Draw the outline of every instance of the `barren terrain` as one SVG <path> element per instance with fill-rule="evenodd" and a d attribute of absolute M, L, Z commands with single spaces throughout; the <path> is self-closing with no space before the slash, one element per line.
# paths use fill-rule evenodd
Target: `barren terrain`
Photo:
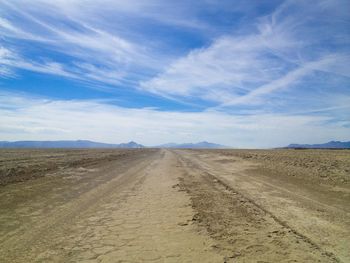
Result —
<path fill-rule="evenodd" d="M 0 262 L 350 262 L 350 151 L 346 150 L 177 150 L 155 149 L 115 150 L 0 150 Z"/>

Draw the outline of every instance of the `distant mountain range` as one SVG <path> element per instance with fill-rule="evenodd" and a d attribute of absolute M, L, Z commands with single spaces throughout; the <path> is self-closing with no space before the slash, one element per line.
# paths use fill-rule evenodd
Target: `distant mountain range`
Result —
<path fill-rule="evenodd" d="M 189 149 L 187 148 L 202 149 L 217 149 L 228 148 L 228 147 L 223 145 L 202 141 L 204 142 L 192 143 L 184 143 L 182 144 L 170 143 L 157 146 L 155 147 L 158 148 L 184 148 Z"/>
<path fill-rule="evenodd" d="M 346 142 L 336 141 L 331 141 L 326 143 L 320 144 L 291 144 L 286 147 L 287 148 L 310 148 L 315 149 L 319 148 L 338 149 L 349 149 L 350 147 L 350 141 Z"/>
<path fill-rule="evenodd" d="M 62 140 L 58 141 L 16 141 L 12 142 L 6 141 L 0 141 L 0 148 L 145 148 L 145 146 L 141 144 L 131 141 L 127 143 L 113 144 L 103 143 L 86 140 Z M 198 149 L 218 149 L 229 148 L 223 145 L 202 141 L 204 142 L 192 143 L 184 143 L 180 144 L 174 143 L 169 143 L 156 146 L 152 146 L 155 148 L 176 148 L 191 149 L 189 148 Z M 331 141 L 326 143 L 320 144 L 289 144 L 286 148 L 296 148 L 315 149 L 319 148 L 338 149 L 350 149 L 350 141 L 345 142 L 337 141 Z"/>
<path fill-rule="evenodd" d="M 128 143 L 115 144 L 111 144 L 96 142 L 85 140 L 78 140 L 74 141 L 70 140 L 64 140 L 62 141 L 18 141 L 12 142 L 4 141 L 0 141 L 0 148 L 144 148 L 144 146 L 132 141 Z"/>
<path fill-rule="evenodd" d="M 112 144 L 96 142 L 87 140 L 62 140 L 58 141 L 17 141 L 13 142 L 5 141 L 0 141 L 0 148 L 144 148 L 146 147 L 133 141 L 126 143 L 116 144 Z M 153 146 L 156 148 L 195 148 L 200 149 L 227 148 L 227 147 L 219 144 L 211 143 L 203 141 L 205 142 L 191 143 L 186 143 L 182 144 L 170 143 L 157 146 Z"/>

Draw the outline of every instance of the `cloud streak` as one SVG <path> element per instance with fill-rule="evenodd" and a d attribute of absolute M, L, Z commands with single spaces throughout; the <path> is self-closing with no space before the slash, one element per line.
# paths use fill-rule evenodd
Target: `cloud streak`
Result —
<path fill-rule="evenodd" d="M 147 145 L 154 145 L 169 142 L 169 138 L 175 142 L 208 140 L 236 147 L 270 147 L 283 146 L 292 142 L 321 142 L 329 139 L 329 133 L 336 138 L 346 139 L 350 131 L 349 121 L 334 122 L 332 117 L 326 115 L 322 116 L 306 115 L 257 114 L 248 116 L 234 115 L 217 111 L 201 112 L 190 112 L 162 111 L 144 108 L 126 108 L 91 100 L 56 100 L 36 98 L 8 93 L 0 93 L 0 128 L 1 139 L 10 140 L 16 140 L 22 138 L 37 140 L 78 139 L 87 139 L 115 143 L 132 140 L 136 140 Z M 319 130 L 317 134 L 311 131 Z"/>
<path fill-rule="evenodd" d="M 56 3 L 36 1 L 32 2 L 32 8 L 20 6 L 17 2 L 11 3 L 7 1 L 2 1 L 5 10 L 22 18 L 16 21 L 12 21 L 0 16 L 0 31 L 4 37 L 11 39 L 18 39 L 37 43 L 49 52 L 53 50 L 68 57 L 58 56 L 62 61 L 48 57 L 38 56 L 30 58 L 26 58 L 21 49 L 12 49 L 16 54 L 15 59 L 4 59 L 0 62 L 9 67 L 56 75 L 79 80 L 117 86 L 125 86 L 136 85 L 136 75 L 143 78 L 160 66 L 161 62 L 155 63 L 155 58 L 151 50 L 144 45 L 140 45 L 124 38 L 114 32 L 110 32 L 94 26 L 85 21 L 86 17 L 78 17 L 74 10 L 79 1 L 74 1 L 70 4 L 62 1 L 62 7 Z M 49 10 L 53 16 L 49 18 L 45 15 Z"/>
<path fill-rule="evenodd" d="M 184 98 L 189 100 L 200 97 L 205 100 L 213 100 L 223 107 L 239 104 L 265 103 L 270 99 L 269 94 L 290 88 L 302 85 L 303 78 L 319 73 L 349 79 L 350 57 L 350 51 L 347 45 L 349 41 L 349 36 L 343 33 L 344 25 L 350 26 L 348 14 L 339 11 L 340 6 L 346 7 L 346 1 L 320 1 L 312 6 L 304 1 L 287 1 L 269 15 L 258 19 L 255 31 L 233 36 L 227 35 L 216 40 L 208 47 L 195 50 L 171 64 L 164 72 L 159 74 L 154 78 L 141 83 L 141 87 L 146 90 L 157 94 Z M 333 16 L 332 22 L 321 20 L 327 16 Z M 324 32 L 320 34 L 320 30 L 332 30 L 331 33 Z"/>
<path fill-rule="evenodd" d="M 345 11 L 348 2 L 341 0 L 334 1 L 323 0 L 313 5 L 304 1 L 285 1 L 270 14 L 256 18 L 253 22 L 254 27 L 236 33 L 224 34 L 214 39 L 209 46 L 193 49 L 185 56 L 175 59 L 170 49 L 159 51 L 161 40 L 156 44 L 140 32 L 127 31 L 123 27 L 133 25 L 130 19 L 140 21 L 155 21 L 160 24 L 199 30 L 210 28 L 208 21 L 196 17 L 208 7 L 217 10 L 222 9 L 229 4 L 225 0 L 221 5 L 209 3 L 195 4 L 181 1 L 175 4 L 161 2 L 156 0 L 132 2 L 106 0 L 98 4 L 93 1 L 56 1 L 36 0 L 29 6 L 20 5 L 18 1 L 2 1 L 5 10 L 12 16 L 8 16 L 5 12 L 0 12 L 0 31 L 6 38 L 26 40 L 44 45 L 46 49 L 65 54 L 65 58 L 56 59 L 39 56 L 26 57 L 20 50 L 12 49 L 16 56 L 2 60 L 0 74 L 10 76 L 11 67 L 21 69 L 55 75 L 76 80 L 127 88 L 138 89 L 164 97 L 187 101 L 198 99 L 216 103 L 219 108 L 239 104 L 252 104 L 269 100 L 269 94 L 295 86 L 305 77 L 318 71 L 349 78 L 350 56 L 349 46 L 350 38 L 343 30 L 350 25 L 348 16 Z M 125 25 L 117 25 L 121 20 L 111 20 L 111 14 L 119 16 L 127 21 Z M 241 2 L 236 8 L 248 11 L 248 5 Z M 331 21 L 321 19 L 332 15 Z M 193 15 L 188 19 L 185 14 Z M 13 16 L 22 18 L 14 20 Z M 46 16 L 49 11 L 51 16 Z M 164 12 L 160 13 L 160 7 Z"/>

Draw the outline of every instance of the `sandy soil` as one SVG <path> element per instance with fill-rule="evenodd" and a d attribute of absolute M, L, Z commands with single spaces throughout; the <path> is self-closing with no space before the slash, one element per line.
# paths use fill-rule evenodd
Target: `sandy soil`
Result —
<path fill-rule="evenodd" d="M 55 175 L 57 171 L 64 170 L 68 168 L 85 167 L 98 164 L 98 165 L 137 154 L 146 150 L 142 149 L 131 149 L 127 150 L 123 149 L 68 149 L 0 149 L 0 186 L 16 182 L 22 182 L 31 179 L 46 176 Z M 148 149 L 147 151 L 153 151 Z"/>
<path fill-rule="evenodd" d="M 178 158 L 182 159 L 183 166 L 187 166 L 188 176 L 183 177 L 182 185 L 191 195 L 194 208 L 198 211 L 199 224 L 207 227 L 211 236 L 221 241 L 222 249 L 233 249 L 235 262 L 255 262 L 259 256 L 261 261 L 272 262 L 303 262 L 331 261 L 350 262 L 350 188 L 342 178 L 350 175 L 341 173 L 341 176 L 333 176 L 334 180 L 327 180 L 323 173 L 308 175 L 308 169 L 303 170 L 297 169 L 298 176 L 289 163 L 304 158 L 306 163 L 317 160 L 319 151 L 302 152 L 296 151 L 282 151 L 228 151 L 182 150 L 177 152 Z M 336 159 L 341 159 L 342 166 L 336 169 L 348 169 L 350 164 L 350 151 L 325 151 L 328 155 L 328 163 L 332 163 Z M 268 154 L 270 158 L 266 162 L 259 154 L 264 155 Z M 249 154 L 250 156 L 259 155 L 255 158 L 241 158 Z M 271 169 L 271 159 L 275 161 Z M 303 173 L 307 178 L 300 177 Z M 325 166 L 325 162 L 318 164 Z M 224 201 L 230 204 L 223 205 Z M 320 255 L 324 256 L 321 260 Z"/>
<path fill-rule="evenodd" d="M 21 182 L 4 179 L 0 191 L 0 257 L 3 262 L 350 262 L 349 186 L 346 172 L 340 172 L 349 168 L 349 153 L 333 151 L 326 154 L 328 159 L 342 159 L 337 163 L 340 176 L 334 174 L 331 181 L 321 174 L 314 173 L 310 178 L 303 178 L 304 169 L 300 168 L 297 176 L 293 176 L 293 170 L 288 174 L 281 174 L 294 158 L 300 160 L 300 155 L 293 152 L 283 154 L 273 151 L 267 153 L 270 158 L 261 158 L 257 152 L 192 150 L 156 150 L 149 149 L 136 151 L 114 150 L 79 150 L 19 151 L 16 155 L 16 150 L 0 152 L 0 171 L 11 171 Z M 257 157 L 244 158 L 247 153 Z M 307 154 L 306 158 L 317 158 Z M 8 172 L 1 177 L 11 176 Z M 274 168 L 269 167 L 270 163 L 274 163 Z"/>

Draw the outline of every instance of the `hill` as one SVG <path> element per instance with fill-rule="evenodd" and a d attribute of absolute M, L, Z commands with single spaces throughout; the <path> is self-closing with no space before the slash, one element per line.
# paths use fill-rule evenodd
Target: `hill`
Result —
<path fill-rule="evenodd" d="M 60 141 L 18 141 L 12 142 L 4 141 L 0 141 L 0 148 L 142 148 L 145 146 L 132 141 L 128 143 L 114 144 L 110 144 L 97 142 L 86 140 L 64 140 Z"/>
<path fill-rule="evenodd" d="M 306 148 L 315 149 L 319 148 L 336 149 L 350 149 L 350 141 L 346 142 L 336 141 L 331 141 L 326 143 L 320 144 L 291 144 L 286 147 L 287 148 Z"/>

